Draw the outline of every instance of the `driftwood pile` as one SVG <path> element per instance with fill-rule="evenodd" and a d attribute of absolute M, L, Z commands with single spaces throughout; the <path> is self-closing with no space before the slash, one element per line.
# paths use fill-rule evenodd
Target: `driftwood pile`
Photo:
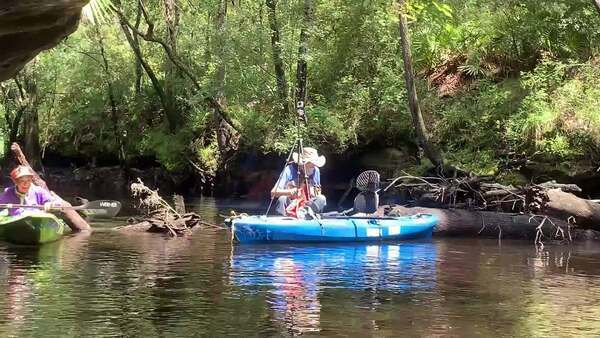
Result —
<path fill-rule="evenodd" d="M 544 209 L 550 200 L 548 191 L 557 189 L 567 193 L 579 193 L 583 191 L 575 184 L 560 184 L 553 181 L 540 184 L 532 184 L 520 187 L 507 186 L 492 182 L 493 177 L 477 177 L 455 178 L 401 176 L 391 181 L 384 190 L 385 191 L 395 188 L 409 194 L 414 203 L 423 206 L 459 208 L 473 210 L 479 210 L 513 212 L 526 212 L 535 213 Z"/>
<path fill-rule="evenodd" d="M 174 195 L 174 208 L 162 198 L 159 196 L 158 192 L 145 186 L 142 181 L 138 178 L 138 182 L 132 184 L 131 189 L 133 197 L 138 199 L 141 213 L 145 215 L 140 218 L 130 218 L 128 221 L 129 225 L 123 227 L 118 230 L 123 231 L 138 231 L 167 234 L 171 237 L 178 237 L 190 234 L 195 230 L 205 226 L 220 229 L 224 228 L 204 221 L 195 213 L 186 213 L 183 197 L 178 195 Z"/>
<path fill-rule="evenodd" d="M 521 187 L 507 186 L 492 182 L 492 178 L 472 176 L 448 178 L 434 177 L 418 177 L 407 175 L 392 180 L 382 191 L 403 195 L 410 203 L 405 206 L 385 206 L 383 211 L 389 215 L 403 215 L 423 212 L 435 214 L 441 219 L 435 231 L 439 235 L 472 235 L 488 237 L 515 238 L 531 238 L 541 244 L 542 239 L 572 240 L 576 237 L 597 236 L 587 230 L 600 231 L 600 203 L 575 196 L 582 191 L 577 185 L 552 182 L 533 184 Z"/>
<path fill-rule="evenodd" d="M 216 226 L 214 225 L 203 221 L 200 216 L 195 213 L 176 214 L 170 213 L 165 210 L 156 210 L 149 213 L 142 218 L 132 218 L 128 219 L 129 226 L 125 227 L 131 230 L 136 229 L 139 231 L 168 234 L 172 237 L 184 236 L 190 234 L 193 230 L 201 228 L 201 226 Z"/>

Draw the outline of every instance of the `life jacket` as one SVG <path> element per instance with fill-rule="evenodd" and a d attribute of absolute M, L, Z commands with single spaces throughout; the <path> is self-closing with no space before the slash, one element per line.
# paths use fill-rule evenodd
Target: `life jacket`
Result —
<path fill-rule="evenodd" d="M 306 184 L 303 184 L 298 197 L 292 200 L 285 210 L 287 216 L 298 218 L 298 210 L 301 208 L 305 207 L 305 206 L 309 199 L 308 198 L 308 192 L 307 190 L 308 188 Z"/>

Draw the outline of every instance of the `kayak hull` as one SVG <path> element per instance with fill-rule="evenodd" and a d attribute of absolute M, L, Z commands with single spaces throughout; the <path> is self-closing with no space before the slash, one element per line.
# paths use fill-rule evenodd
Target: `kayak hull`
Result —
<path fill-rule="evenodd" d="M 412 216 L 390 217 L 337 217 L 307 220 L 301 220 L 294 218 L 286 217 L 247 216 L 233 220 L 231 224 L 232 234 L 235 240 L 240 243 L 298 242 L 369 242 L 373 241 L 421 239 L 431 237 L 433 228 L 438 222 L 437 216 L 426 214 L 421 214 Z"/>
<path fill-rule="evenodd" d="M 41 213 L 28 213 L 16 216 L 0 216 L 0 239 L 16 244 L 36 245 L 55 241 L 61 238 L 65 231 L 65 223 L 54 215 L 40 212 Z"/>

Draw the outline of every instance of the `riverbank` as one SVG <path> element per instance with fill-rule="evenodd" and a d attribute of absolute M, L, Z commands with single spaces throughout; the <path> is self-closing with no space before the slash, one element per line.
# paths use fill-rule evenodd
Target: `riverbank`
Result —
<path fill-rule="evenodd" d="M 151 187 L 156 188 L 167 194 L 176 193 L 188 196 L 201 196 L 230 197 L 262 200 L 269 199 L 269 192 L 282 169 L 285 161 L 285 155 L 270 154 L 266 155 L 244 152 L 240 152 L 231 160 L 226 169 L 217 172 L 215 177 L 204 177 L 193 171 L 169 171 L 150 159 L 132 161 L 130 167 L 126 169 L 110 161 L 106 161 L 108 165 L 91 166 L 81 159 L 50 156 L 42 173 L 52 187 L 60 186 L 62 188 L 78 187 L 103 194 L 109 193 L 127 196 L 129 184 L 139 178 Z M 337 203 L 352 179 L 364 170 L 375 170 L 379 172 L 383 182 L 408 173 L 418 176 L 427 176 L 428 161 L 421 162 L 413 150 L 405 147 L 383 147 L 377 143 L 339 155 L 322 152 L 327 158 L 327 164 L 321 169 L 324 193 L 335 198 L 331 202 Z M 579 168 L 575 162 L 570 170 L 564 166 L 530 160 L 506 163 L 503 169 L 495 174 L 493 180 L 501 184 L 524 185 L 531 183 L 540 183 L 553 180 L 563 184 L 575 184 L 582 188 L 581 197 L 589 199 L 600 199 L 600 172 L 592 168 Z M 396 203 L 404 202 L 404 196 L 388 196 Z M 5 184 L 11 183 L 5 178 Z"/>

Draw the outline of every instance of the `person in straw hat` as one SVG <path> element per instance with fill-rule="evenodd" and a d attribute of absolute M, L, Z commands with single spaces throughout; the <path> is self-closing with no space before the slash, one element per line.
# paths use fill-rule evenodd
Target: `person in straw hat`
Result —
<path fill-rule="evenodd" d="M 0 195 L 0 204 L 33 205 L 43 205 L 45 211 L 49 211 L 52 207 L 64 205 L 60 199 L 44 189 L 32 183 L 34 174 L 31 168 L 23 165 L 19 165 L 11 171 L 10 176 L 15 186 L 7 188 Z M 8 211 L 11 216 L 22 214 L 24 211 L 33 212 L 39 212 L 39 209 L 34 209 L 9 207 Z"/>
<path fill-rule="evenodd" d="M 297 216 L 297 209 L 305 206 L 310 207 L 314 213 L 321 213 L 326 205 L 326 197 L 321 192 L 320 172 L 319 168 L 325 164 L 326 159 L 323 155 L 319 155 L 315 148 L 308 147 L 304 147 L 301 155 L 295 152 L 292 155 L 293 162 L 287 165 L 284 169 L 271 193 L 272 197 L 277 199 L 276 211 L 280 214 L 286 216 Z M 308 181 L 306 186 L 304 181 L 305 173 Z"/>

